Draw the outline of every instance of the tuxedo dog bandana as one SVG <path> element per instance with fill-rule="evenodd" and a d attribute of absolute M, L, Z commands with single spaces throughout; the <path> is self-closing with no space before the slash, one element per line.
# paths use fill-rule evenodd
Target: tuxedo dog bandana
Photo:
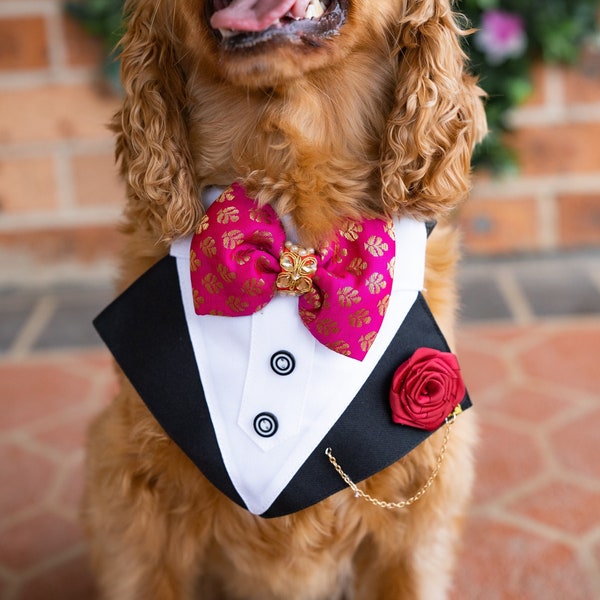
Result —
<path fill-rule="evenodd" d="M 348 486 L 325 454 L 328 448 L 352 482 L 359 482 L 390 465 L 416 447 L 460 409 L 471 405 L 448 347 L 422 295 L 427 225 L 407 218 L 346 224 L 329 247 L 316 251 L 285 243 L 285 230 L 270 207 L 260 218 L 269 221 L 269 230 L 256 222 L 248 228 L 249 215 L 260 210 L 238 185 L 230 187 L 211 206 L 195 235 L 175 241 L 170 253 L 135 282 L 96 318 L 95 326 L 122 369 L 161 426 L 214 485 L 236 503 L 265 518 L 297 512 Z M 303 272 L 302 259 L 311 257 L 310 273 Z M 301 290 L 290 289 L 305 275 Z M 241 306 L 240 316 L 231 316 Z"/>

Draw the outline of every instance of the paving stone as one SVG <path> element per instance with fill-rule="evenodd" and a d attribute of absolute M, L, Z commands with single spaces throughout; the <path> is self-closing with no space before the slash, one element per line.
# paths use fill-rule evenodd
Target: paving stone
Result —
<path fill-rule="evenodd" d="M 600 429 L 600 409 L 595 411 L 556 429 L 552 434 L 551 438 L 557 461 L 569 472 L 574 472 L 588 477 L 600 483 L 600 465 L 598 449 L 598 433 Z"/>
<path fill-rule="evenodd" d="M 561 268 L 557 265 L 551 263 L 539 265 L 535 268 L 515 268 L 515 275 L 535 314 L 540 317 L 571 315 L 583 315 L 598 314 L 600 310 L 600 292 L 584 271 L 576 267 L 568 268 Z"/>
<path fill-rule="evenodd" d="M 33 424 L 43 422 L 69 408 L 80 406 L 87 396 L 90 382 L 87 378 L 70 371 L 72 363 L 50 360 L 40 360 L 27 363 L 0 363 L 0 433 L 18 429 L 23 429 Z"/>
<path fill-rule="evenodd" d="M 572 404 L 568 398 L 543 392 L 528 386 L 515 385 L 494 394 L 485 398 L 485 409 L 491 409 L 498 414 L 516 419 L 535 427 L 544 426 L 544 424 L 560 415 L 567 415 Z"/>
<path fill-rule="evenodd" d="M 523 433 L 513 431 L 505 426 L 489 422 L 482 419 L 479 446 L 477 454 L 477 466 L 479 474 L 494 474 L 478 478 L 475 488 L 475 501 L 478 505 L 495 500 L 509 490 L 527 483 L 545 468 L 544 460 L 534 438 Z"/>
<path fill-rule="evenodd" d="M 92 321 L 110 301 L 113 295 L 111 286 L 96 289 L 82 290 L 70 294 L 64 290 L 58 300 L 58 306 L 48 324 L 35 343 L 35 349 L 82 347 L 96 347 L 101 345 L 101 340 L 93 328 Z"/>
<path fill-rule="evenodd" d="M 27 321 L 31 311 L 31 307 L 9 307 L 5 308 L 0 306 L 0 353 L 7 352 L 11 347 L 15 339 Z"/>
<path fill-rule="evenodd" d="M 568 546 L 548 539 L 540 535 L 486 518 L 472 520 L 467 527 L 464 543 L 463 560 L 459 562 L 456 584 L 452 600 L 590 600 L 598 597 L 578 560 L 576 551 Z"/>
<path fill-rule="evenodd" d="M 21 522 L 5 529 L 0 537 L 0 563 L 15 571 L 24 571 L 33 567 L 58 553 L 68 549 L 81 540 L 82 532 L 75 524 L 59 516 L 48 513 L 41 513 L 26 521 Z M 38 538 L 39 542 L 35 544 L 31 543 L 32 539 Z"/>
<path fill-rule="evenodd" d="M 592 533 L 600 524 L 600 492 L 591 490 L 582 486 L 558 480 L 554 480 L 535 489 L 508 506 L 513 511 L 563 532 L 581 536 Z"/>
<path fill-rule="evenodd" d="M 93 581 L 88 558 L 84 555 L 78 555 L 60 564 L 55 568 L 47 570 L 27 581 L 14 600 L 93 600 L 98 597 L 97 591 Z"/>
<path fill-rule="evenodd" d="M 25 449 L 12 443 L 0 443 L 0 484 L 0 523 L 18 511 L 34 507 L 44 499 L 51 483 L 56 475 L 56 466 L 46 458 Z"/>
<path fill-rule="evenodd" d="M 508 379 L 509 373 L 507 366 L 501 357 L 492 355 L 482 352 L 480 348 L 464 345 L 460 345 L 457 352 L 460 362 L 462 372 L 470 393 L 476 396 L 484 393 L 491 388 L 503 383 Z M 484 349 L 488 349 L 489 345 L 483 344 Z"/>
<path fill-rule="evenodd" d="M 490 277 L 471 277 L 462 279 L 460 292 L 461 314 L 462 319 L 466 321 L 508 319 L 512 317 L 511 312 L 496 282 Z"/>
<path fill-rule="evenodd" d="M 539 343 L 530 347 L 519 356 L 520 364 L 527 375 L 553 381 L 562 386 L 566 386 L 576 395 L 579 391 L 597 395 L 600 388 L 600 372 L 598 360 L 600 352 L 600 329 L 582 325 L 559 331 L 550 334 Z"/>

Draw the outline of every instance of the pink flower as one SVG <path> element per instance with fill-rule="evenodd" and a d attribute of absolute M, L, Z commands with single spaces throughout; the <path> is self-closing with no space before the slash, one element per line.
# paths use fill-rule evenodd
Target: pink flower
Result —
<path fill-rule="evenodd" d="M 485 54 L 487 61 L 493 65 L 497 65 L 509 58 L 517 58 L 523 55 L 527 46 L 527 38 L 523 19 L 519 14 L 498 10 L 490 10 L 483 13 L 481 27 L 475 35 L 474 40 L 476 47 Z"/>
<path fill-rule="evenodd" d="M 394 375 L 390 392 L 390 401 L 393 422 L 432 431 L 436 430 L 464 398 L 466 391 L 456 357 L 451 353 L 428 348 L 418 348 L 410 358 L 397 369 Z"/>

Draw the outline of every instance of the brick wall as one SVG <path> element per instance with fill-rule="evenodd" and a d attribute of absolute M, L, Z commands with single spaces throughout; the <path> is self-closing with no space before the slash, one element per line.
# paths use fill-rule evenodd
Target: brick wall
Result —
<path fill-rule="evenodd" d="M 102 49 L 62 13 L 61 0 L 0 0 L 0 280 L 28 280 L 33 273 L 39 278 L 95 276 L 100 268 L 110 272 L 119 241 L 115 229 L 124 197 L 113 166 L 111 133 L 105 127 L 118 104 L 118 99 L 102 86 L 97 72 Z M 517 130 L 511 140 L 522 156 L 522 172 L 518 177 L 497 181 L 479 175 L 471 200 L 460 213 L 468 252 L 476 254 L 498 254 L 600 246 L 600 57 L 590 52 L 575 69 L 537 69 L 535 96 L 514 117 Z"/>
<path fill-rule="evenodd" d="M 568 69 L 559 67 L 538 68 L 534 74 L 536 92 L 526 105 L 518 109 L 512 120 L 516 130 L 507 139 L 520 156 L 521 169 L 517 176 L 500 179 L 491 179 L 482 174 L 477 177 L 472 197 L 460 213 L 468 252 L 476 254 L 553 251 L 600 247 L 600 50 L 590 49 L 584 52 L 578 64 Z"/>
<path fill-rule="evenodd" d="M 106 126 L 118 104 L 118 99 L 103 87 L 98 75 L 101 47 L 63 14 L 61 0 L 0 0 L 0 279 L 28 279 L 32 272 L 41 277 L 70 276 L 78 277 L 93 273 L 89 267 L 112 269 L 111 259 L 118 244 L 115 228 L 123 198 L 123 192 L 113 165 L 113 145 L 111 135 Z"/>

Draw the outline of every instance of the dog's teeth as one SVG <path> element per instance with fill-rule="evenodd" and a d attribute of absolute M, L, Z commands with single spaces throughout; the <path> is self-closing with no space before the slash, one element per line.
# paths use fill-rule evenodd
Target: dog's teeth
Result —
<path fill-rule="evenodd" d="M 239 32 L 229 29 L 224 29 L 220 28 L 219 31 L 223 38 L 226 39 L 235 35 Z"/>
<path fill-rule="evenodd" d="M 318 18 L 322 16 L 324 12 L 325 7 L 320 0 L 310 0 L 306 11 L 305 18 L 309 19 L 314 18 Z"/>

